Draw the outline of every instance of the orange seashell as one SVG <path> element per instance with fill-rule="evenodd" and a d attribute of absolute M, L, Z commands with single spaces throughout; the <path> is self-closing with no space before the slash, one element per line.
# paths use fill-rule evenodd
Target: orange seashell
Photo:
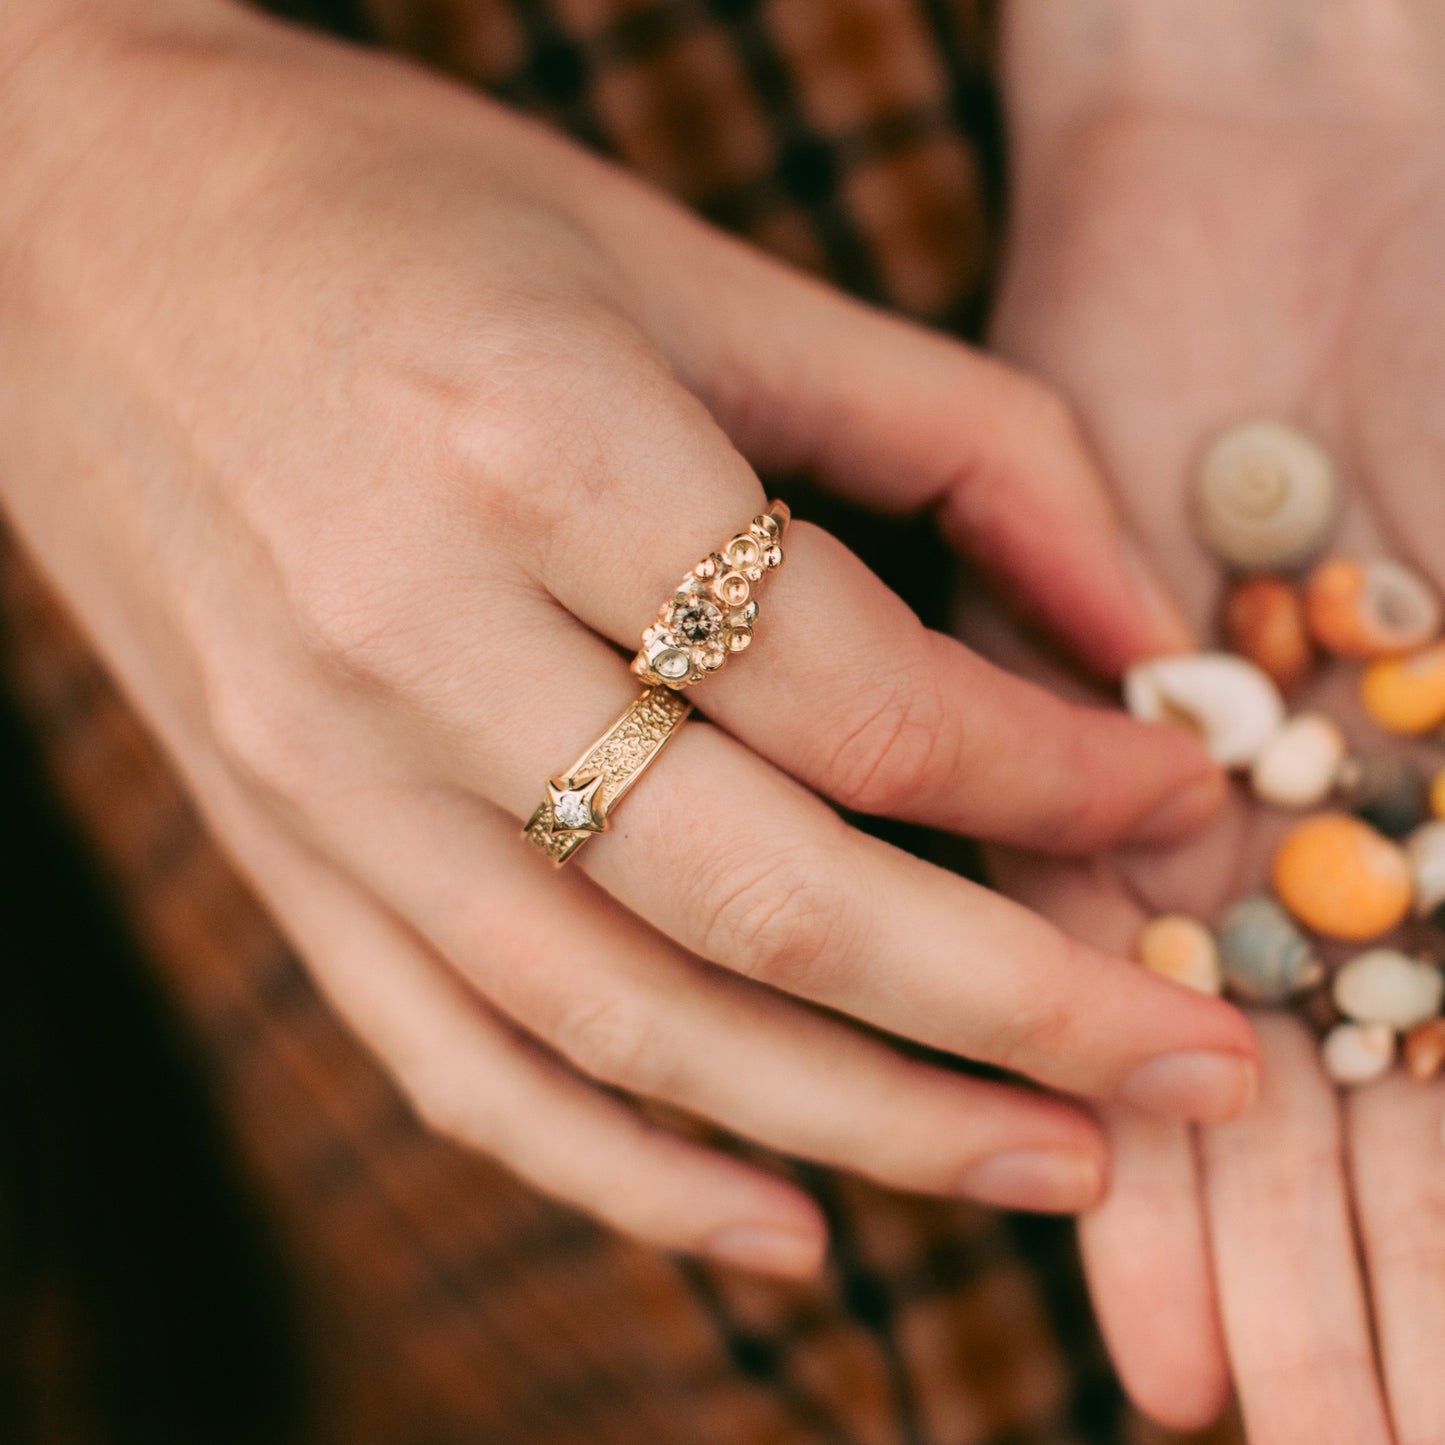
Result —
<path fill-rule="evenodd" d="M 1258 577 L 1237 584 L 1227 592 L 1222 611 L 1221 626 L 1229 647 L 1258 666 L 1285 692 L 1297 689 L 1309 676 L 1317 659 L 1306 621 L 1304 603 L 1298 591 L 1288 582 L 1276 577 Z"/>
<path fill-rule="evenodd" d="M 1153 918 L 1142 931 L 1135 949 L 1141 963 L 1153 973 L 1205 993 L 1220 994 L 1223 984 L 1218 950 L 1213 936 L 1203 924 L 1188 916 L 1175 914 Z"/>
<path fill-rule="evenodd" d="M 1309 631 L 1322 648 L 1338 655 L 1363 659 L 1393 656 L 1424 646 L 1438 635 L 1441 619 L 1440 604 L 1429 584 L 1399 562 L 1384 559 L 1362 562 L 1333 558 L 1317 566 L 1305 587 L 1304 604 Z"/>
<path fill-rule="evenodd" d="M 1360 696 L 1363 707 L 1372 719 L 1388 730 L 1405 735 L 1424 734 L 1445 722 L 1445 644 L 1438 644 L 1407 656 L 1378 661 L 1366 668 L 1361 679 Z"/>
<path fill-rule="evenodd" d="M 1357 941 L 1378 939 L 1401 923 L 1409 913 L 1414 884 L 1405 851 L 1360 821 L 1343 813 L 1324 813 L 1299 823 L 1283 840 L 1273 860 L 1273 884 L 1282 903 L 1302 924 L 1327 937 Z"/>

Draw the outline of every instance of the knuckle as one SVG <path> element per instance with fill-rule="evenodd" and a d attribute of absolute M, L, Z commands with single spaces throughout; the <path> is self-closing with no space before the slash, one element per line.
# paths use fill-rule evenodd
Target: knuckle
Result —
<path fill-rule="evenodd" d="M 435 1068 L 419 1062 L 404 1071 L 394 1071 L 394 1078 L 421 1124 L 430 1132 L 465 1147 L 496 1153 L 496 1133 L 484 1100 L 459 1087 L 454 1079 L 447 1078 Z"/>
<path fill-rule="evenodd" d="M 1036 1074 L 1051 1061 L 1076 1057 L 1079 1046 L 1076 1010 L 1063 1000 L 1039 998 L 1028 1000 L 1001 1023 L 995 1034 L 994 1058 L 1002 1067 L 1019 1073 Z"/>
<path fill-rule="evenodd" d="M 343 582 L 319 582 L 297 589 L 293 597 L 293 614 L 298 635 L 307 656 L 329 673 L 376 690 L 396 685 L 404 675 L 406 625 L 403 614 L 386 604 L 379 592 Z"/>
<path fill-rule="evenodd" d="M 864 813 L 882 813 L 912 801 L 932 783 L 956 771 L 960 750 L 958 729 L 932 667 L 925 664 L 905 674 L 897 673 L 871 688 L 860 701 L 857 718 L 842 729 L 842 739 L 824 759 L 818 784 L 826 794 L 847 808 Z"/>
<path fill-rule="evenodd" d="M 214 746 L 230 772 L 264 795 L 291 796 L 304 785 L 312 773 L 314 719 L 305 719 L 301 709 L 281 701 L 285 689 L 247 685 L 239 679 L 209 680 L 205 683 L 207 724 Z"/>
<path fill-rule="evenodd" d="M 1051 773 L 1052 785 L 1040 792 L 1048 797 L 1036 826 L 1040 839 L 1052 841 L 1055 847 L 1065 844 L 1075 847 L 1107 843 L 1117 831 L 1116 794 L 1103 780 L 1096 758 L 1076 720 L 1061 714 Z"/>
<path fill-rule="evenodd" d="M 791 993 L 814 993 L 821 987 L 826 970 L 837 970 L 848 950 L 855 906 L 838 875 L 836 857 L 815 852 L 816 844 L 786 850 L 778 849 L 725 869 L 713 889 L 703 936 L 707 953 L 744 976 Z"/>
<path fill-rule="evenodd" d="M 580 1003 L 567 1010 L 555 1024 L 551 1042 L 576 1066 L 598 1082 L 650 1094 L 666 1086 L 660 1030 L 640 1005 L 622 1000 L 597 998 Z"/>

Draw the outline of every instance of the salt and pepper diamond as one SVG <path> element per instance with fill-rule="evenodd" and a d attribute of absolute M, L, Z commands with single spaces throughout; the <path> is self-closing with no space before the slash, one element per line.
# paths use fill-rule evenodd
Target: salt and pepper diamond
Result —
<path fill-rule="evenodd" d="M 710 553 L 697 563 L 660 610 L 656 621 L 643 632 L 641 648 L 633 660 L 633 672 L 647 683 L 682 690 L 722 667 L 730 654 L 744 650 L 752 640 L 759 607 L 752 591 L 768 572 L 782 565 L 783 553 L 779 543 L 788 514 L 783 503 L 774 503 L 770 512 L 754 518 L 747 531 L 734 536 L 721 551 Z"/>

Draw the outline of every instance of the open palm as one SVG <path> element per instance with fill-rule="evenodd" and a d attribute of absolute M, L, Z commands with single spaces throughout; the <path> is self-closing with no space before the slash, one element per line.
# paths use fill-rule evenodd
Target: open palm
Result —
<path fill-rule="evenodd" d="M 1077 404 L 1136 538 L 1205 637 L 1210 636 L 1222 578 L 1190 536 L 1183 493 L 1200 446 L 1222 426 L 1260 414 L 1295 422 L 1318 434 L 1339 456 L 1351 488 L 1337 547 L 1353 555 L 1390 554 L 1415 564 L 1445 592 L 1445 142 L 1406 116 L 1366 121 L 1344 102 L 1297 123 L 1136 106 L 1072 129 L 1064 142 L 1022 126 L 1011 259 L 996 319 L 996 345 L 1061 387 Z M 1242 1123 L 1199 1133 L 1115 1113 L 1115 1191 L 1082 1229 L 1099 1314 L 1127 1384 L 1145 1409 L 1179 1428 L 1201 1423 L 1221 1406 L 1232 1374 L 1255 1445 L 1304 1440 L 1368 1445 L 1440 1439 L 1445 1427 L 1445 1155 L 1439 1136 L 1445 1089 L 1392 1078 L 1339 1101 L 1319 1071 L 1312 1039 L 1291 1020 L 1261 1017 L 1266 1063 L 1261 1103 Z M 1284 818 L 1239 797 L 1206 836 L 1181 849 L 1063 865 L 1010 853 L 994 860 L 1003 886 L 1091 941 L 1127 949 L 1148 914 L 1176 908 L 1211 916 L 1230 898 L 1259 887 Z M 1359 747 L 1385 742 L 1354 706 L 1354 672 L 1340 665 L 1296 704 L 1331 711 Z M 996 618 L 969 616 L 964 624 L 1011 661 L 1072 685 Z"/>

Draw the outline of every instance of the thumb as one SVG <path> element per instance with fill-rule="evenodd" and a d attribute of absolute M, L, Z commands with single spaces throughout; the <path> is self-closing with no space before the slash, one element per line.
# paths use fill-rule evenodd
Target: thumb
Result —
<path fill-rule="evenodd" d="M 675 365 L 749 459 L 763 470 L 806 470 L 839 495 L 896 515 L 935 509 L 946 537 L 1003 589 L 1008 600 L 1065 644 L 1087 667 L 1112 677 L 1141 657 L 1192 647 L 1190 628 L 1116 522 L 1104 480 L 1066 404 L 1040 381 L 952 340 L 862 304 L 764 258 L 725 242 L 730 254 L 722 275 L 716 273 L 702 325 L 681 323 Z"/>

